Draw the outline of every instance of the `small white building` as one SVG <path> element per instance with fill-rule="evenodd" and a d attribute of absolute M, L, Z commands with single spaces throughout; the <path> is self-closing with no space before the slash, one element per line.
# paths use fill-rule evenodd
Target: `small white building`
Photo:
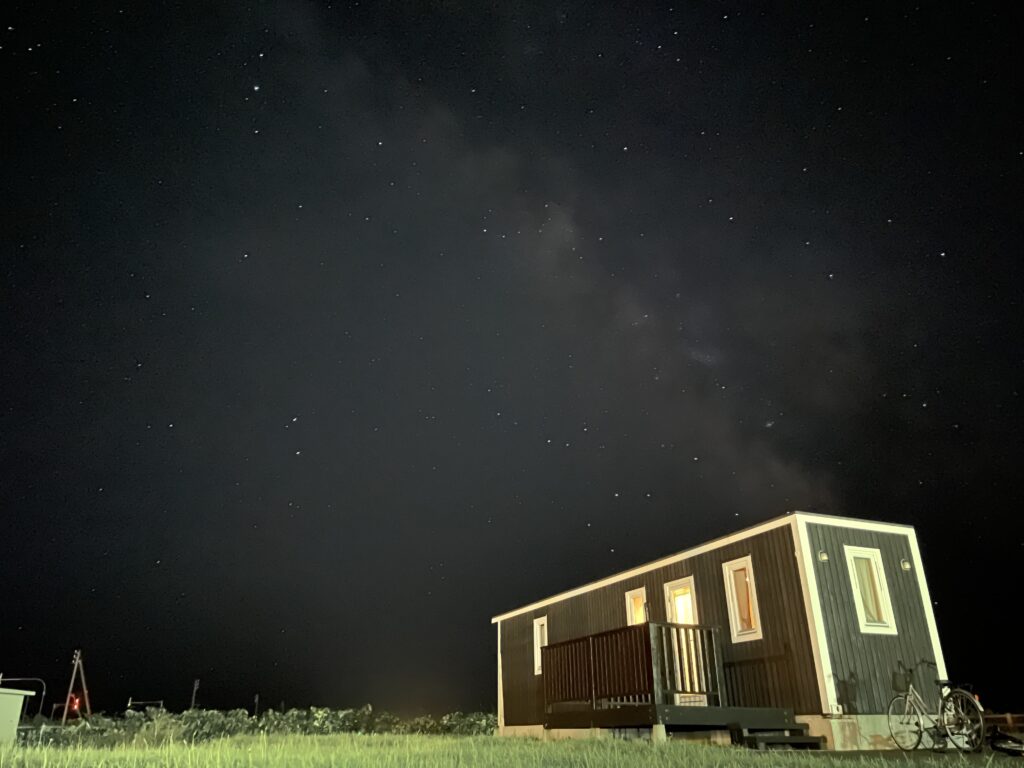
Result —
<path fill-rule="evenodd" d="M 0 687 L 0 746 L 16 743 L 17 730 L 26 697 L 36 695 L 31 691 Z"/>

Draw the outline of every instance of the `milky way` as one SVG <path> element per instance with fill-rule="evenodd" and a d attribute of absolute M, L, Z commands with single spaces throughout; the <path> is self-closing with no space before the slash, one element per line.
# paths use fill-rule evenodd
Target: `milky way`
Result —
<path fill-rule="evenodd" d="M 99 707 L 116 710 L 131 695 L 184 707 L 197 676 L 208 706 L 245 706 L 257 691 L 266 702 L 376 705 L 403 711 L 494 708 L 494 637 L 490 615 L 797 508 L 917 525 L 951 672 L 1008 699 L 1007 683 L 972 653 L 980 634 L 994 652 L 1011 650 L 1001 619 L 1009 584 L 1024 548 L 1016 457 L 1021 433 L 1021 133 L 1010 121 L 1016 65 L 1004 20 L 990 10 L 820 8 L 724 5 L 633 8 L 628 4 L 268 4 L 160 11 L 156 8 L 9 9 L 3 26 L 5 186 L 0 441 L 4 598 L 0 672 L 64 679 L 73 648 L 83 647 Z"/>

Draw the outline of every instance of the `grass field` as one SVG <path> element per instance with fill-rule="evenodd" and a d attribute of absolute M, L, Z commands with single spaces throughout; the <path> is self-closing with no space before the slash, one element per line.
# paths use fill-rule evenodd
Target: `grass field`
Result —
<path fill-rule="evenodd" d="M 776 752 L 762 753 L 736 748 L 677 743 L 655 746 L 645 742 L 613 740 L 547 742 L 484 737 L 372 735 L 341 735 L 333 736 L 301 736 L 235 737 L 195 745 L 134 746 L 106 748 L 0 748 L 0 768 L 156 768 L 271 768 L 440 768 L 455 767 L 506 768 L 521 766 L 529 768 L 752 768 L 760 766 L 838 768 L 846 766 L 883 767 L 911 761 L 915 765 L 956 766 L 1011 766 L 1023 762 L 992 753 L 966 757 L 955 754 L 915 753 L 912 757 L 894 753 L 882 755 L 838 755 L 826 753 Z"/>

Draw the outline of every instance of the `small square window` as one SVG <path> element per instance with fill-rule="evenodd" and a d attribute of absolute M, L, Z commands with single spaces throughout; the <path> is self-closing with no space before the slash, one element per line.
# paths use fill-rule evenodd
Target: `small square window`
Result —
<path fill-rule="evenodd" d="M 533 626 L 534 671 L 535 676 L 542 674 L 542 648 L 548 645 L 548 637 L 547 616 L 534 619 Z"/>
<path fill-rule="evenodd" d="M 756 588 L 751 557 L 747 556 L 723 564 L 726 596 L 729 609 L 730 630 L 732 641 L 736 643 L 762 639 L 763 635 L 759 613 Z"/>
<path fill-rule="evenodd" d="M 864 633 L 875 634 L 897 634 L 889 591 L 880 550 L 846 545 L 844 549 L 846 557 L 860 630 Z"/>

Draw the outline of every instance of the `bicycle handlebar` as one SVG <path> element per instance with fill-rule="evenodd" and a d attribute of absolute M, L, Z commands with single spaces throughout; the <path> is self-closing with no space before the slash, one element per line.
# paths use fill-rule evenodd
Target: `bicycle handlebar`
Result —
<path fill-rule="evenodd" d="M 914 679 L 918 674 L 918 669 L 923 666 L 929 666 L 937 668 L 937 664 L 933 661 L 926 659 L 922 659 L 909 668 L 901 659 L 897 659 L 897 670 L 893 673 L 892 684 L 893 690 L 902 692 L 908 690 L 913 684 Z"/>
<path fill-rule="evenodd" d="M 933 667 L 937 669 L 937 663 L 931 660 L 926 659 L 922 659 L 909 668 L 904 664 L 902 660 L 897 660 L 899 671 L 916 671 L 918 667 L 925 665 Z"/>

